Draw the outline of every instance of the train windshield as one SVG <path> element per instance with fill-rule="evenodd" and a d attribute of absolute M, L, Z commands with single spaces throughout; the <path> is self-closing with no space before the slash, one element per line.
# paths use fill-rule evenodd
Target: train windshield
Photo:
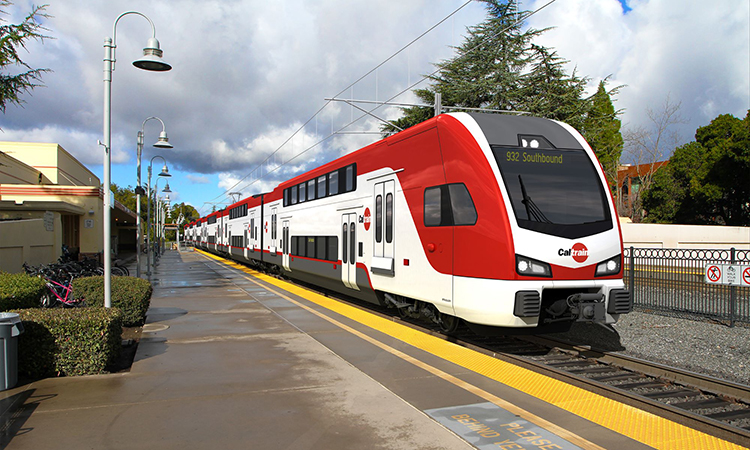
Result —
<path fill-rule="evenodd" d="M 599 233 L 611 229 L 613 225 L 606 197 L 606 193 L 592 162 L 584 150 L 514 148 L 491 146 L 499 167 L 512 204 L 512 208 L 520 227 L 552 235 L 574 239 Z"/>

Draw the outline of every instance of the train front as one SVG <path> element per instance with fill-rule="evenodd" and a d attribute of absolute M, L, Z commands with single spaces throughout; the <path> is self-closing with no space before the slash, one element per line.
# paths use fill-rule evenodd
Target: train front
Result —
<path fill-rule="evenodd" d="M 493 261 L 499 280 L 484 280 L 455 277 L 456 314 L 475 326 L 481 325 L 519 327 L 535 327 L 537 332 L 565 330 L 575 321 L 615 323 L 620 315 L 633 309 L 631 298 L 623 283 L 623 257 L 621 233 L 616 211 L 601 167 L 589 146 L 577 131 L 563 123 L 532 117 L 479 114 L 458 114 L 458 118 L 471 130 L 492 171 L 501 205 L 492 211 L 486 208 L 484 217 L 502 223 L 494 233 L 507 235 L 496 240 L 498 258 Z"/>

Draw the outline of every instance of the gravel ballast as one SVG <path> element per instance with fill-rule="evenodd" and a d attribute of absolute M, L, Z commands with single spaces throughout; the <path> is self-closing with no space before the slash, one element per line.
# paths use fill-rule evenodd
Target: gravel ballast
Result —
<path fill-rule="evenodd" d="M 591 324 L 575 324 L 568 333 L 551 335 L 570 341 L 647 360 L 743 384 L 750 385 L 750 327 L 740 324 L 732 328 L 725 324 L 696 320 L 638 311 L 621 316 L 619 321 L 612 328 Z"/>

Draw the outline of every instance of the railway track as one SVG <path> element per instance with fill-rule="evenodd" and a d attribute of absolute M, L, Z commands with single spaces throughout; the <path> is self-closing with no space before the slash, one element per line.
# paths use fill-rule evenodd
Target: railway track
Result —
<path fill-rule="evenodd" d="M 750 447 L 750 386 L 743 385 L 624 355 L 539 336 L 495 337 L 482 337 L 463 334 L 456 339 L 456 343 L 571 383 L 699 430 L 741 445 Z"/>

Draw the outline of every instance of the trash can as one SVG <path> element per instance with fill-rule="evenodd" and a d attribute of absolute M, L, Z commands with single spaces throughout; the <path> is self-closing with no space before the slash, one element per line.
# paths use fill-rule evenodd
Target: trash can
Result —
<path fill-rule="evenodd" d="M 5 390 L 13 387 L 17 384 L 18 362 L 18 336 L 24 332 L 23 325 L 17 313 L 0 313 L 0 365 L 0 390 Z"/>

